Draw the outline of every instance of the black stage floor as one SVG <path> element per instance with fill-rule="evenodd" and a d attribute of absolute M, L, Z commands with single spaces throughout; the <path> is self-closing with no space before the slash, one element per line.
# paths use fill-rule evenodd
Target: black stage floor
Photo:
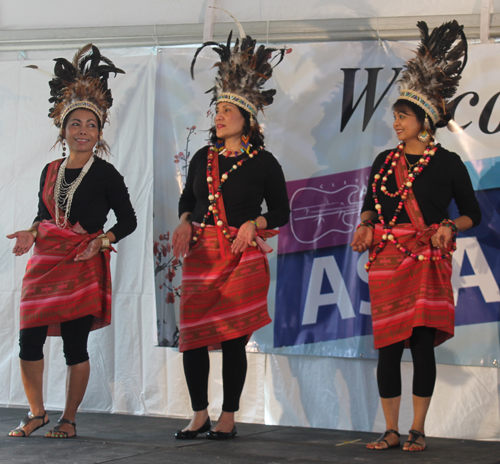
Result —
<path fill-rule="evenodd" d="M 410 453 L 397 449 L 386 451 L 371 451 L 364 448 L 367 442 L 378 436 L 373 433 L 249 424 L 238 424 L 238 438 L 221 442 L 211 441 L 201 437 L 190 441 L 179 441 L 174 438 L 173 433 L 186 424 L 186 420 L 166 418 L 94 413 L 79 413 L 77 417 L 78 427 L 78 437 L 72 440 L 44 439 L 45 431 L 56 423 L 60 413 L 49 412 L 51 423 L 27 438 L 8 438 L 7 433 L 18 425 L 26 410 L 10 408 L 0 408 L 0 464 L 14 463 L 61 464 L 91 464 L 104 463 L 127 464 L 280 464 L 284 463 L 303 464 L 340 463 L 418 463 L 447 464 L 500 463 L 500 442 L 489 442 L 455 439 L 427 438 L 428 449 L 422 453 Z"/>

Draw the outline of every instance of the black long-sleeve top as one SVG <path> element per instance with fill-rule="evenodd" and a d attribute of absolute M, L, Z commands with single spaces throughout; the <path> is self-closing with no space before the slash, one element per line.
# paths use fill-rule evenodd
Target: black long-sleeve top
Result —
<path fill-rule="evenodd" d="M 113 165 L 96 156 L 93 163 L 75 192 L 72 203 L 69 218 L 69 222 L 74 225 L 78 223 L 90 234 L 97 233 L 104 225 L 111 208 L 115 213 L 117 222 L 110 230 L 115 236 L 117 242 L 133 232 L 137 226 L 137 219 L 123 178 Z M 34 221 L 50 220 L 52 217 L 43 201 L 43 191 L 49 164 L 47 164 L 41 173 L 39 196 L 38 214 Z M 76 179 L 81 172 L 81 168 L 75 169 L 65 169 L 65 182 L 70 183 Z"/>
<path fill-rule="evenodd" d="M 248 160 L 240 167 L 229 174 L 228 178 L 224 183 L 222 189 L 222 198 L 224 203 L 228 225 L 238 228 L 248 220 L 253 220 L 262 215 L 267 221 L 267 228 L 271 229 L 285 225 L 288 221 L 290 211 L 285 179 L 280 164 L 274 156 L 265 150 L 261 150 L 253 158 Z M 186 212 L 191 212 L 193 221 L 201 223 L 210 203 L 207 181 L 207 165 L 208 145 L 199 150 L 193 157 L 190 163 L 185 187 L 179 201 L 179 216 Z M 230 170 L 236 162 L 236 158 L 219 155 L 219 176 Z M 267 212 L 262 214 L 262 204 L 265 199 L 267 207 Z M 207 224 L 214 225 L 213 215 L 210 215 Z"/>
<path fill-rule="evenodd" d="M 439 147 L 435 154 L 414 182 L 412 188 L 426 225 L 438 224 L 444 219 L 449 219 L 448 208 L 453 198 L 458 208 L 459 214 L 469 217 L 472 221 L 474 226 L 478 225 L 481 219 L 481 211 L 475 195 L 467 169 L 458 155 L 443 148 Z M 388 150 L 379 154 L 373 163 L 370 175 L 369 184 L 361 211 L 376 211 L 372 193 L 371 185 L 390 151 Z M 382 207 L 382 213 L 386 224 L 391 220 L 400 200 L 399 196 L 392 198 L 380 192 L 380 181 L 377 185 L 378 200 Z M 389 192 L 395 192 L 398 186 L 393 172 L 385 184 Z M 410 219 L 404 207 L 398 217 L 396 223 L 411 223 Z M 407 154 L 408 160 L 411 164 L 418 161 L 421 155 L 413 155 Z"/>

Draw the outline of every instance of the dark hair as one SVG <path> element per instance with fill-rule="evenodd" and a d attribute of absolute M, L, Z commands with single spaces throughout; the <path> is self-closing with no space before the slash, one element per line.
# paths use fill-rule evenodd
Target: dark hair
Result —
<path fill-rule="evenodd" d="M 408 109 L 412 111 L 415 114 L 417 121 L 422 125 L 422 129 L 425 121 L 426 116 L 426 112 L 419 106 L 409 101 L 405 100 L 397 100 L 392 107 L 393 111 L 403 112 Z M 430 127 L 430 132 L 434 135 L 436 131 L 436 127 L 431 119 L 428 115 L 427 117 Z"/>
<path fill-rule="evenodd" d="M 235 105 L 237 107 L 244 119 L 243 135 L 250 136 L 250 143 L 254 149 L 261 149 L 265 147 L 264 138 L 264 134 L 260 126 L 254 116 L 252 124 L 251 122 L 250 113 L 239 106 Z M 209 142 L 214 145 L 219 140 L 216 134 L 216 128 L 214 124 L 209 131 Z"/>
<path fill-rule="evenodd" d="M 75 108 L 75 109 L 71 111 L 66 115 L 62 125 L 62 129 L 66 129 L 67 124 L 69 120 L 69 116 L 75 111 L 79 109 L 83 109 L 87 110 L 91 112 L 95 115 L 98 126 L 98 129 L 100 133 L 101 131 L 101 122 L 97 114 L 90 109 L 88 108 Z"/>

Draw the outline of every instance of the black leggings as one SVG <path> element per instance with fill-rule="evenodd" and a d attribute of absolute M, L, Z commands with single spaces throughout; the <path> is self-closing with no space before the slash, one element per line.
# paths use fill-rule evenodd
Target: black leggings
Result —
<path fill-rule="evenodd" d="M 222 347 L 223 365 L 222 371 L 223 385 L 223 400 L 222 411 L 229 412 L 234 412 L 239 410 L 239 401 L 246 377 L 247 367 L 247 361 L 245 348 L 248 339 L 247 335 L 239 338 L 221 342 Z M 206 346 L 192 350 L 188 350 L 183 353 L 183 365 L 192 405 L 193 411 L 202 411 L 208 407 L 208 379 L 210 366 L 208 350 Z"/>
<path fill-rule="evenodd" d="M 414 367 L 413 386 L 413 395 L 420 397 L 430 397 L 433 393 L 436 377 L 436 365 L 434 353 L 434 343 L 436 328 L 422 327 L 413 327 L 413 332 L 409 340 Z M 393 398 L 401 395 L 401 360 L 404 348 L 405 341 L 401 341 L 379 349 L 379 357 L 377 369 L 377 380 L 379 392 L 381 398 Z"/>
<path fill-rule="evenodd" d="M 61 323 L 61 334 L 63 341 L 63 350 L 67 366 L 75 365 L 89 360 L 87 349 L 87 344 L 88 338 L 94 319 L 94 315 L 89 315 L 77 319 Z M 19 356 L 22 360 L 29 361 L 38 361 L 43 359 L 43 348 L 48 332 L 48 326 L 41 326 L 20 330 L 20 352 Z"/>

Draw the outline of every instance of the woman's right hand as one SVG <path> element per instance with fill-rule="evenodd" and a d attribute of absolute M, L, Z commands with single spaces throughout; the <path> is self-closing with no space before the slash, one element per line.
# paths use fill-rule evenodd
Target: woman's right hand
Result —
<path fill-rule="evenodd" d="M 357 252 L 362 253 L 368 249 L 371 245 L 373 241 L 373 229 L 367 226 L 362 226 L 357 229 L 354 235 L 353 239 L 350 245 L 353 251 Z"/>
<path fill-rule="evenodd" d="M 190 242 L 192 237 L 192 224 L 188 221 L 182 220 L 173 233 L 172 238 L 173 253 L 176 258 L 183 257 L 188 253 L 189 249 Z"/>
<path fill-rule="evenodd" d="M 18 231 L 12 234 L 8 235 L 7 234 L 7 238 L 12 239 L 16 238 L 16 242 L 13 248 L 12 252 L 17 256 L 21 256 L 29 251 L 35 241 L 35 238 L 31 232 L 24 230 L 22 231 Z"/>

